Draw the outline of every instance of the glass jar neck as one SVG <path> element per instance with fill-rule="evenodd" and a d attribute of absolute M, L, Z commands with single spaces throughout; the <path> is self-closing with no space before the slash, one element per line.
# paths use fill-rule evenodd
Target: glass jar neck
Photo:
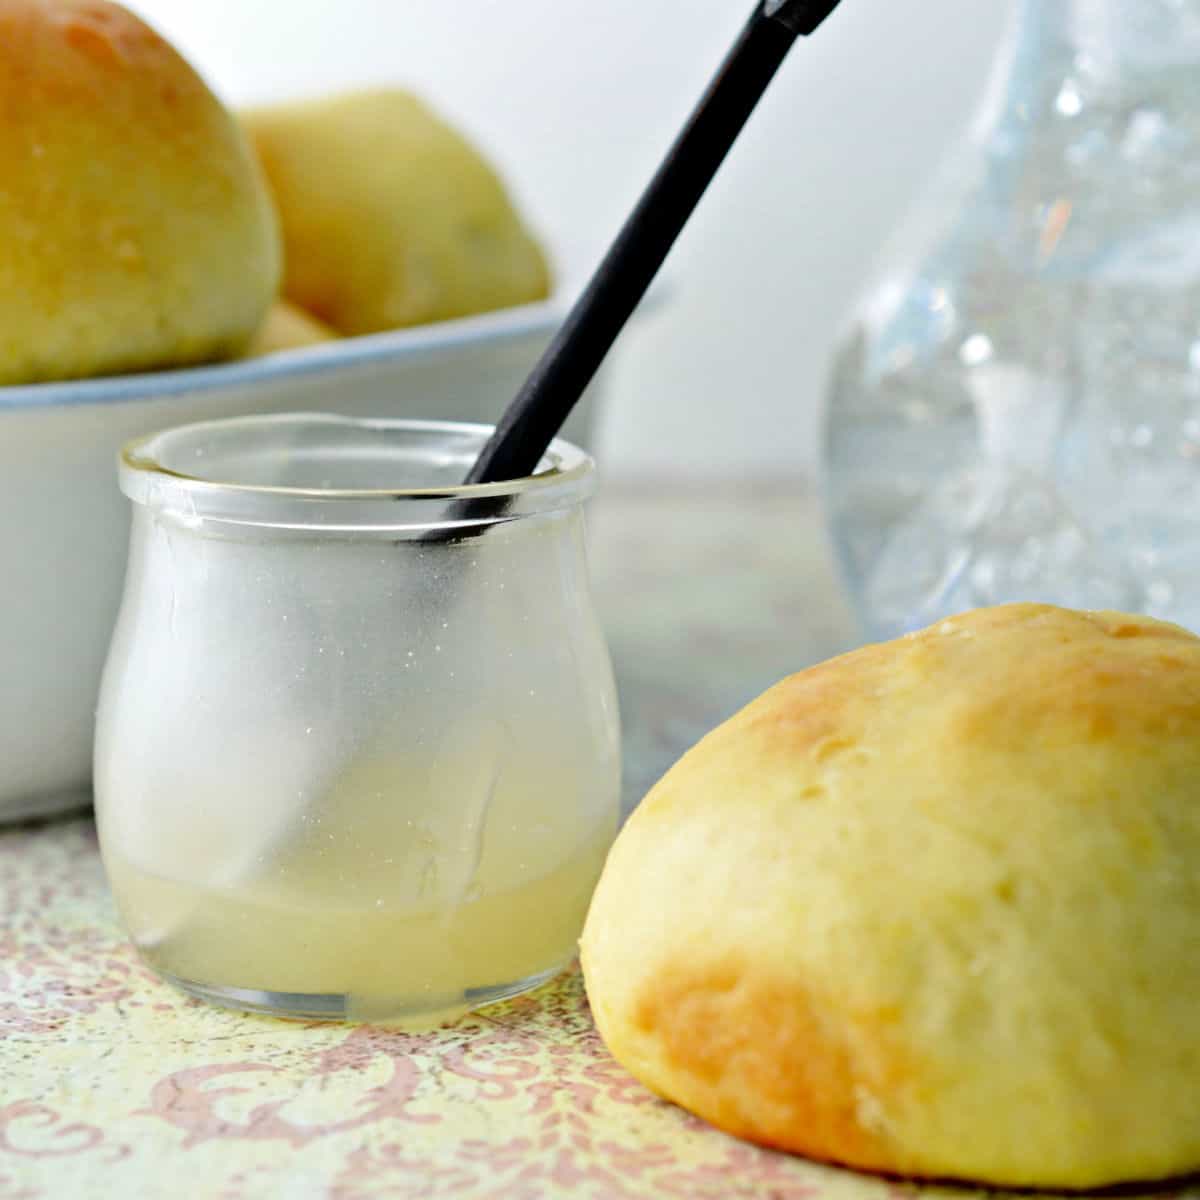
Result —
<path fill-rule="evenodd" d="M 1124 102 L 1158 90 L 1153 82 L 1157 73 L 1200 70 L 1200 0 L 1015 0 L 1004 45 L 998 56 L 974 124 L 976 140 L 985 141 L 998 127 L 1007 126 L 1017 139 L 1041 118 L 1072 117 L 1072 107 L 1090 97 L 1119 94 Z"/>
<path fill-rule="evenodd" d="M 1158 67 L 1200 62 L 1200 0 L 1021 0 L 1015 5 L 1012 37 L 1014 44 L 1010 72 L 1014 80 L 1024 72 L 1040 74 L 1042 70 L 1075 70 L 1098 77 L 1140 76 Z"/>
<path fill-rule="evenodd" d="M 555 438 L 533 477 L 490 484 L 459 487 L 492 427 L 433 421 L 358 419 L 314 412 L 230 418 L 181 426 L 142 438 L 124 448 L 119 476 L 121 489 L 137 504 L 174 517 L 193 529 L 205 524 L 338 537 L 352 535 L 402 539 L 426 538 L 433 530 L 455 537 L 485 526 L 578 509 L 594 487 L 593 461 L 580 449 Z"/>
<path fill-rule="evenodd" d="M 1051 0 L 1022 0 L 1018 8 L 1020 25 L 1034 39 L 1085 57 L 1098 65 L 1118 69 L 1166 60 L 1177 61 L 1182 57 L 1200 61 L 1200 4 L 1193 0 Z"/>

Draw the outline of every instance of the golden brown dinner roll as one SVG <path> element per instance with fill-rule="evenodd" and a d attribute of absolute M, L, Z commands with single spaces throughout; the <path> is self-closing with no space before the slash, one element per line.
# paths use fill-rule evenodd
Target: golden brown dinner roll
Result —
<path fill-rule="evenodd" d="M 130 12 L 105 0 L 0 0 L 0 384 L 111 373 L 214 359 L 239 351 L 258 325 L 278 285 L 279 241 L 270 202 L 251 154 L 235 122 L 192 69 L 163 39 Z"/>
<path fill-rule="evenodd" d="M 608 860 L 581 939 L 587 989 L 601 1034 L 617 1059 L 655 1091 L 736 1135 L 835 1162 L 910 1175 L 1077 1189 L 1200 1169 L 1200 639 L 1177 627 L 1141 617 L 1016 604 L 967 613 L 905 638 L 846 654 L 784 680 L 700 742 L 655 787 L 621 832 Z"/>
<path fill-rule="evenodd" d="M 402 90 L 377 90 L 259 110 L 245 116 L 277 203 L 285 239 L 285 296 L 344 334 L 361 334 L 445 319 L 536 300 L 546 295 L 549 281 L 544 255 L 518 217 L 498 177 L 468 142 L 415 98 Z"/>
<path fill-rule="evenodd" d="M 284 300 L 278 300 L 272 305 L 245 352 L 247 357 L 256 357 L 336 340 L 336 333 L 311 315 Z"/>

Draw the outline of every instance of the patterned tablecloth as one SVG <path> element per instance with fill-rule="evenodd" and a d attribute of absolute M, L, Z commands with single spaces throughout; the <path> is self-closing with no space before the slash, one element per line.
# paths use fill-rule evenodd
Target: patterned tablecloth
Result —
<path fill-rule="evenodd" d="M 432 1032 L 411 1034 L 381 1029 L 281 1021 L 218 1010 L 175 993 L 140 964 L 115 923 L 90 819 L 76 818 L 0 831 L 0 1200 L 106 1197 L 236 1200 L 322 1196 L 345 1200 L 373 1197 L 769 1197 L 778 1200 L 850 1194 L 887 1200 L 910 1189 L 754 1148 L 723 1135 L 645 1091 L 608 1057 L 593 1028 L 577 969 L 532 994 Z M 628 489 L 606 496 L 596 512 L 594 561 L 600 601 L 617 666 L 626 732 L 627 802 L 633 802 L 684 747 L 775 679 L 846 644 L 850 630 L 826 566 L 810 501 L 787 491 L 734 492 L 691 485 L 660 495 Z"/>

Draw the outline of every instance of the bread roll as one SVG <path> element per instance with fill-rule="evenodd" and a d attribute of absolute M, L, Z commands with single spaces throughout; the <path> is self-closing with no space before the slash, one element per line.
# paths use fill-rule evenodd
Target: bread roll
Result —
<path fill-rule="evenodd" d="M 210 360 L 237 352 L 256 329 L 278 285 L 279 249 L 271 203 L 237 124 L 191 68 L 163 39 L 130 12 L 105 0 L 0 0 L 0 384 L 96 375 Z"/>
<path fill-rule="evenodd" d="M 540 248 L 522 224 L 497 176 L 468 142 L 411 95 L 401 90 L 378 90 L 259 110 L 245 117 L 274 194 L 281 217 L 285 247 L 285 296 L 345 335 L 362 334 L 435 321 L 536 300 L 548 294 L 548 270 Z"/>
<path fill-rule="evenodd" d="M 245 352 L 247 357 L 257 357 L 336 340 L 337 336 L 332 330 L 307 313 L 286 301 L 280 299 L 272 305 Z"/>
<path fill-rule="evenodd" d="M 599 1030 L 615 1057 L 649 1087 L 735 1135 L 834 1162 L 908 1175 L 1038 1187 L 1083 1188 L 1176 1175 L 1200 1166 L 1200 639 L 1177 627 L 1142 617 L 1015 605 L 967 613 L 910 636 L 838 657 L 779 683 L 699 743 L 654 788 L 620 834 L 594 896 L 581 943 L 585 978 Z"/>

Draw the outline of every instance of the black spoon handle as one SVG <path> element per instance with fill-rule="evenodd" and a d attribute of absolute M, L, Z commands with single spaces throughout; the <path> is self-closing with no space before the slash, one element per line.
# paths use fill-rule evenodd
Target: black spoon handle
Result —
<path fill-rule="evenodd" d="M 502 416 L 467 477 L 467 484 L 518 479 L 531 474 L 647 289 L 677 237 L 797 36 L 811 34 L 840 0 L 761 0 L 636 206 L 544 354 Z"/>

